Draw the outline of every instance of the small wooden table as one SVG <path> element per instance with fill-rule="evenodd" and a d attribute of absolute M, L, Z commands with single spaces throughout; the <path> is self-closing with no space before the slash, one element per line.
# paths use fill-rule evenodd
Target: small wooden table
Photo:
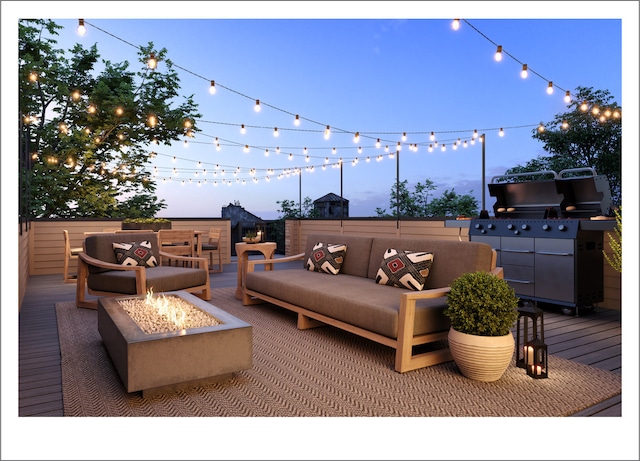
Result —
<path fill-rule="evenodd" d="M 251 251 L 257 251 L 261 252 L 265 259 L 272 259 L 277 246 L 276 242 L 265 242 L 253 243 L 237 242 L 235 246 L 237 258 L 237 280 L 236 299 L 242 299 L 244 281 L 247 265 L 249 253 Z M 273 268 L 271 264 L 265 264 L 265 270 L 270 270 Z"/>

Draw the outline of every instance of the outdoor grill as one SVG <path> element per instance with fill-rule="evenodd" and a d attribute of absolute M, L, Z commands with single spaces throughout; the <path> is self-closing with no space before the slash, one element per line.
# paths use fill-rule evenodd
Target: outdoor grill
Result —
<path fill-rule="evenodd" d="M 488 187 L 491 196 L 497 198 L 493 207 L 494 217 L 470 220 L 469 231 L 469 240 L 489 243 L 498 252 L 498 265 L 504 268 L 504 278 L 522 300 L 537 301 L 561 305 L 565 313 L 578 313 L 581 307 L 593 308 L 594 304 L 604 300 L 603 264 L 603 231 L 613 229 L 610 213 L 611 196 L 607 178 L 590 168 L 564 170 L 559 173 L 548 171 L 494 177 Z M 515 182 L 514 180 L 526 176 L 551 176 L 551 179 Z"/>

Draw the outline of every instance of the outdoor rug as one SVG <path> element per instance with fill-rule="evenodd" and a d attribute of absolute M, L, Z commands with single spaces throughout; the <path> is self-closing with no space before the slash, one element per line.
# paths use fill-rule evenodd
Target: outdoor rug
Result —
<path fill-rule="evenodd" d="M 254 344 L 252 369 L 239 372 L 225 382 L 144 398 L 140 392 L 127 393 L 103 344 L 97 328 L 97 311 L 79 308 L 72 302 L 56 303 L 56 309 L 61 350 L 64 416 L 101 416 L 332 417 L 362 416 L 367 417 L 414 417 L 433 416 L 450 417 L 567 416 L 621 393 L 621 377 L 616 374 L 549 355 L 549 378 L 536 380 L 528 377 L 523 369 L 511 365 L 500 380 L 490 383 L 474 381 L 461 375 L 454 361 L 401 374 L 393 370 L 394 350 L 332 327 L 297 330 L 295 314 L 270 304 L 243 306 L 235 297 L 235 288 L 213 289 L 211 303 L 252 325 Z"/>

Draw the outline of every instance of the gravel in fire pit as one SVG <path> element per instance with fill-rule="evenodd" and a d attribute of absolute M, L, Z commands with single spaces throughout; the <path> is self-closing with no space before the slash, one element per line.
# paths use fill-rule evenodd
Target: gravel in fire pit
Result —
<path fill-rule="evenodd" d="M 214 317 L 177 296 L 161 296 L 152 297 L 161 307 L 145 299 L 129 299 L 117 300 L 127 313 L 146 334 L 178 331 L 178 330 L 218 325 L 222 323 Z M 167 306 L 171 306 L 170 310 Z"/>

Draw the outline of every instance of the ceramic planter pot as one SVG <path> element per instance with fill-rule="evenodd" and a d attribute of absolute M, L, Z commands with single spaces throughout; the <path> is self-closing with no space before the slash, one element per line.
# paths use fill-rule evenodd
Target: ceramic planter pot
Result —
<path fill-rule="evenodd" d="M 502 336 L 482 336 L 466 334 L 450 328 L 448 338 L 450 350 L 456 364 L 463 375 L 469 378 L 481 381 L 490 382 L 500 379 L 511 362 L 515 348 L 515 341 L 512 333 Z"/>

